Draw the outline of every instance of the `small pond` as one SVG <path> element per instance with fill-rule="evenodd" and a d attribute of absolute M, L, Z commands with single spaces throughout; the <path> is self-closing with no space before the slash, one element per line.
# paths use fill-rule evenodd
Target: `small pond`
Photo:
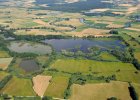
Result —
<path fill-rule="evenodd" d="M 42 55 L 46 54 L 50 54 L 52 52 L 52 48 L 50 46 L 37 43 L 23 42 L 11 42 L 11 43 L 8 47 L 10 50 L 18 53 L 33 53 Z"/>
<path fill-rule="evenodd" d="M 19 66 L 20 67 L 26 71 L 26 72 L 30 72 L 37 71 L 40 69 L 36 62 L 33 60 L 22 60 Z"/>
<path fill-rule="evenodd" d="M 74 52 L 79 50 L 85 52 L 89 52 L 88 48 L 94 47 L 98 47 L 103 50 L 116 49 L 116 48 L 123 49 L 126 47 L 121 40 L 115 39 L 94 39 L 90 40 L 86 39 L 49 39 L 51 40 L 46 39 L 45 41 L 42 41 L 48 44 L 52 45 L 53 48 L 58 52 L 60 52 L 62 50 L 69 50 Z"/>

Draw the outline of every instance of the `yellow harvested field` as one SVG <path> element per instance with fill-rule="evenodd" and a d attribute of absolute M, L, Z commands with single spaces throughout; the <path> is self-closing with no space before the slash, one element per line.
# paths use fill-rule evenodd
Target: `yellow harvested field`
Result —
<path fill-rule="evenodd" d="M 35 77 L 33 77 L 33 84 L 34 84 L 33 88 L 37 95 L 42 97 L 44 94 L 49 84 L 52 77 L 53 76 L 48 76 L 38 75 Z"/>
<path fill-rule="evenodd" d="M 122 12 L 112 12 L 113 14 L 117 14 L 124 15 L 126 13 Z"/>
<path fill-rule="evenodd" d="M 14 58 L 0 58 L 0 69 L 5 70 L 6 70 L 13 59 Z"/>
<path fill-rule="evenodd" d="M 71 95 L 70 100 L 107 100 L 107 98 L 114 97 L 115 97 L 119 100 L 132 100 L 130 96 L 128 86 L 129 88 L 129 84 L 125 82 L 113 81 L 109 83 L 104 83 L 92 84 L 88 84 L 82 85 L 74 84 L 72 87 L 72 97 Z"/>
<path fill-rule="evenodd" d="M 67 35 L 78 36 L 78 37 L 89 36 L 89 35 L 97 37 L 101 36 L 101 37 L 105 36 L 104 37 L 112 36 L 109 34 L 105 34 L 109 32 L 109 30 L 99 29 L 92 28 L 88 28 L 80 32 L 66 32 Z"/>
<path fill-rule="evenodd" d="M 78 2 L 80 0 L 65 0 L 65 2 L 70 3 Z"/>
<path fill-rule="evenodd" d="M 92 12 L 90 13 L 94 12 L 104 12 L 110 10 L 107 8 L 103 8 L 105 9 L 93 9 L 88 12 Z"/>
<path fill-rule="evenodd" d="M 124 28 L 128 30 L 136 31 L 140 32 L 140 29 L 134 28 Z"/>
<path fill-rule="evenodd" d="M 110 24 L 106 27 L 109 28 L 120 28 L 124 27 L 124 25 L 112 24 Z"/>
<path fill-rule="evenodd" d="M 128 14 L 130 14 L 138 10 L 139 8 L 140 10 L 140 4 L 135 7 L 129 7 L 127 13 Z"/>
<path fill-rule="evenodd" d="M 124 7 L 132 7 L 132 4 L 119 4 L 119 6 Z"/>
<path fill-rule="evenodd" d="M 45 30 L 33 29 L 29 31 L 21 30 L 19 30 L 14 33 L 17 35 L 59 35 L 63 33 L 57 32 L 52 32 Z"/>

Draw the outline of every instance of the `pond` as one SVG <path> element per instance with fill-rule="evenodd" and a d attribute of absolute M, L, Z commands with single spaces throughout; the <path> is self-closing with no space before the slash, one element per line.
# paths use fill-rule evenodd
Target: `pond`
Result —
<path fill-rule="evenodd" d="M 8 47 L 10 50 L 18 53 L 32 53 L 42 55 L 46 54 L 50 54 L 52 52 L 52 48 L 50 46 L 37 43 L 23 42 L 11 42 L 9 46 Z"/>
<path fill-rule="evenodd" d="M 37 71 L 40 69 L 36 62 L 33 60 L 22 60 L 19 66 L 20 67 L 26 71 L 26 72 L 30 72 Z"/>
<path fill-rule="evenodd" d="M 82 51 L 86 53 L 87 52 L 89 52 L 88 48 L 94 47 L 98 47 L 102 49 L 103 50 L 107 50 L 119 48 L 117 49 L 124 49 L 126 47 L 121 40 L 116 39 L 112 39 L 108 38 L 106 39 L 94 39 L 90 40 L 86 39 L 49 39 L 51 40 L 46 39 L 46 40 L 42 42 L 52 45 L 53 48 L 58 52 L 60 52 L 62 50 L 69 50 L 73 52 L 78 51 L 78 50 Z"/>

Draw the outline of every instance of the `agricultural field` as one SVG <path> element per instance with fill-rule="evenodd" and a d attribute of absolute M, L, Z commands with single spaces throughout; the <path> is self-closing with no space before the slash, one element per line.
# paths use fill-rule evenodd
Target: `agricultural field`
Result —
<path fill-rule="evenodd" d="M 6 70 L 13 59 L 14 58 L 0 58 L 0 69 L 5 70 Z"/>
<path fill-rule="evenodd" d="M 68 85 L 69 78 L 64 76 L 54 76 L 56 77 L 52 77 L 52 79 L 44 95 L 47 96 L 51 96 L 57 98 L 63 98 L 64 94 L 65 91 Z"/>
<path fill-rule="evenodd" d="M 91 60 L 84 60 L 80 59 L 82 60 L 66 59 L 59 59 L 51 65 L 51 68 L 54 69 L 61 71 L 73 73 L 79 72 L 83 73 L 87 73 L 91 71 L 92 72 L 114 72 L 120 69 L 120 70 L 125 71 L 136 71 L 135 67 L 131 64 L 130 63 L 114 62 L 103 62 Z"/>
<path fill-rule="evenodd" d="M 115 98 L 120 99 L 124 100 L 127 99 L 127 100 L 131 100 L 131 96 L 130 98 L 128 87 L 129 87 L 128 83 L 122 82 L 111 82 L 109 83 L 92 84 L 88 84 L 82 85 L 74 84 L 72 87 L 72 95 L 70 99 L 71 100 L 84 100 L 86 99 L 91 100 L 95 99 L 96 100 L 96 99 L 101 100 L 105 100 L 112 97 L 117 97 Z M 86 92 L 87 91 L 89 92 Z"/>
<path fill-rule="evenodd" d="M 107 52 L 104 52 L 99 55 L 100 57 L 100 59 L 110 61 L 119 61 L 116 57 L 112 55 Z"/>
<path fill-rule="evenodd" d="M 42 98 L 49 84 L 52 77 L 50 76 L 43 76 L 39 75 L 35 77 L 33 77 L 33 84 L 34 84 L 33 88 L 37 95 L 41 96 Z M 40 83 L 41 83 L 41 84 L 40 85 Z"/>
<path fill-rule="evenodd" d="M 2 93 L 6 93 L 10 95 L 17 96 L 22 96 L 20 95 L 25 96 L 35 96 L 35 94 L 32 87 L 32 83 L 30 79 L 25 79 L 14 77 L 4 86 L 4 87 L 0 92 Z"/>
<path fill-rule="evenodd" d="M 6 58 L 10 57 L 8 53 L 5 51 L 0 51 L 0 58 Z"/>
<path fill-rule="evenodd" d="M 1 71 L 0 72 L 0 81 L 5 78 L 8 74 L 8 73 Z"/>

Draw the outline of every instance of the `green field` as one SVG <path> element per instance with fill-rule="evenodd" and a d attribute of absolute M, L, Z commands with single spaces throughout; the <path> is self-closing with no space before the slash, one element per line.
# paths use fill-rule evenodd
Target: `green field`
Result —
<path fill-rule="evenodd" d="M 115 75 L 116 76 L 116 80 L 121 81 L 129 82 L 140 83 L 140 79 L 139 81 L 140 76 L 140 72 L 138 71 L 130 70 L 132 71 L 121 71 L 121 70 L 118 72 L 104 72 L 96 74 L 93 75 L 96 76 L 103 76 L 107 77 L 108 76 Z"/>
<path fill-rule="evenodd" d="M 71 59 L 59 59 L 57 60 L 50 66 L 52 69 L 56 69 L 60 71 L 70 72 L 71 73 L 80 72 L 85 73 L 90 71 L 95 72 L 114 72 L 118 70 L 125 71 L 130 71 L 128 70 L 132 71 L 130 70 L 136 71 L 135 67 L 131 64 L 130 63 L 114 62 L 104 62 L 91 60 L 75 59 L 77 60 Z"/>
<path fill-rule="evenodd" d="M 4 87 L 0 92 L 1 93 L 6 93 L 10 95 L 17 96 L 35 96 L 35 94 L 32 87 L 32 83 L 30 79 L 26 79 L 22 78 L 13 77 Z"/>
<path fill-rule="evenodd" d="M 42 66 L 48 61 L 49 57 L 47 56 L 39 56 L 36 58 L 37 60 Z"/>
<path fill-rule="evenodd" d="M 128 83 L 122 82 L 110 82 L 112 83 L 107 83 L 93 84 L 89 84 L 81 85 L 75 84 L 71 87 L 72 91 L 72 97 L 71 95 L 70 100 L 107 100 L 107 98 L 114 97 L 115 97 L 119 100 L 131 100 L 131 99 L 128 88 Z"/>
<path fill-rule="evenodd" d="M 5 77 L 8 75 L 9 75 L 9 74 L 3 71 L 0 71 L 0 81 Z"/>
<path fill-rule="evenodd" d="M 64 96 L 64 92 L 66 89 L 68 85 L 69 78 L 64 76 L 56 76 L 52 78 L 51 82 L 48 87 L 44 95 L 47 96 L 51 96 L 57 98 L 63 98 Z"/>
<path fill-rule="evenodd" d="M 116 57 L 107 52 L 102 52 L 99 56 L 102 60 L 113 61 L 119 61 Z"/>
<path fill-rule="evenodd" d="M 9 54 L 5 51 L 0 51 L 0 58 L 4 58 L 9 57 Z"/>

